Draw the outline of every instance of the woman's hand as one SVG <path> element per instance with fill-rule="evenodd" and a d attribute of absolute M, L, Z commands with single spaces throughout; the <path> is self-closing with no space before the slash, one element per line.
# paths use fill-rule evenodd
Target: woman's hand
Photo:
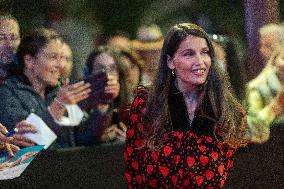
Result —
<path fill-rule="evenodd" d="M 89 97 L 89 96 L 91 92 L 91 85 L 88 83 L 83 82 L 85 81 L 78 82 L 74 84 L 69 84 L 69 80 L 67 78 L 62 87 L 57 94 L 56 98 L 55 99 L 51 104 L 49 107 L 50 112 L 53 116 L 55 119 L 59 119 L 64 115 L 65 111 L 66 110 L 64 105 L 67 104 L 76 104 L 81 101 Z"/>
<path fill-rule="evenodd" d="M 6 128 L 7 127 L 4 127 L 0 122 L 0 151 L 4 151 L 9 153 L 8 154 L 11 156 L 14 156 L 17 151 L 21 149 L 17 146 L 10 143 L 10 142 L 12 139 L 12 137 L 6 137 L 6 135 L 8 132 Z"/>
<path fill-rule="evenodd" d="M 69 84 L 69 80 L 67 79 L 64 83 L 64 84 L 58 93 L 55 99 L 62 103 L 67 104 L 76 104 L 81 101 L 89 97 L 89 96 L 91 92 L 91 86 L 89 83 L 85 83 L 85 81 L 81 81 L 74 84 Z"/>
<path fill-rule="evenodd" d="M 5 136 L 8 132 L 6 128 L 7 127 L 4 127 L 0 122 L 0 144 L 6 143 L 9 142 L 9 139 Z"/>
<path fill-rule="evenodd" d="M 23 136 L 24 134 L 29 133 L 36 133 L 37 131 L 35 127 L 34 129 L 34 126 L 25 120 L 22 120 L 16 124 L 16 128 L 19 130 L 12 136 L 12 138 L 10 142 L 15 145 L 25 147 L 34 146 L 35 144 L 34 142 L 27 138 Z"/>
<path fill-rule="evenodd" d="M 106 129 L 101 137 L 101 141 L 105 142 L 109 142 L 119 138 L 125 138 L 126 134 L 126 129 L 127 129 L 125 125 L 121 122 L 118 123 L 120 124 L 114 124 L 109 127 Z"/>
<path fill-rule="evenodd" d="M 34 142 L 24 137 L 23 134 L 28 133 L 34 133 L 38 131 L 31 125 L 31 124 L 24 120 L 16 124 L 17 131 L 14 135 L 10 137 L 6 137 L 6 135 L 8 132 L 6 128 L 1 124 L 0 125 L 0 149 L 7 152 L 10 156 L 14 156 L 17 151 L 20 150 L 19 146 L 26 147 L 35 145 Z"/>
<path fill-rule="evenodd" d="M 110 97 L 112 100 L 116 98 L 117 97 L 118 97 L 120 89 L 119 80 L 118 82 L 117 77 L 110 75 L 108 75 L 108 79 L 107 84 L 104 90 L 104 92 L 106 95 L 110 95 L 112 97 Z"/>

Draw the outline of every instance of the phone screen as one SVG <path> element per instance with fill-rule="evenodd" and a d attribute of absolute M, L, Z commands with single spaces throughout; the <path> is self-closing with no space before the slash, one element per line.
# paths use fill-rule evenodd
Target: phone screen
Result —
<path fill-rule="evenodd" d="M 80 102 L 79 105 L 82 109 L 88 109 L 93 107 L 97 104 L 101 103 L 105 101 L 105 95 L 104 90 L 107 84 L 108 79 L 107 78 L 106 71 L 103 69 L 99 70 L 98 70 L 86 76 L 83 80 L 91 84 L 91 89 L 92 91 L 89 97 L 86 99 Z"/>
<path fill-rule="evenodd" d="M 104 69 L 100 69 L 102 70 L 98 70 L 88 75 L 84 78 L 84 81 L 90 83 L 91 85 L 92 92 L 94 93 L 94 96 L 96 92 L 97 93 L 101 90 L 103 90 L 107 83 L 107 77 L 106 73 Z"/>

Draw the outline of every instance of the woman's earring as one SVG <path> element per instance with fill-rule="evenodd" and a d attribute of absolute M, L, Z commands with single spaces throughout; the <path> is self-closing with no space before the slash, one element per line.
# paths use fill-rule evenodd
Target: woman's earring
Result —
<path fill-rule="evenodd" d="M 171 74 L 174 78 L 175 76 L 175 74 L 174 69 L 171 69 Z"/>

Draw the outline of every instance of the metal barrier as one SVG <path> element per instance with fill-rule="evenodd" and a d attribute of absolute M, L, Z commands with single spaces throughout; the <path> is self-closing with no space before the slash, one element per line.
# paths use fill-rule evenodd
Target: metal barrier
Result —
<path fill-rule="evenodd" d="M 37 157 L 20 177 L 12 180 L 0 181 L 0 188 L 60 188 L 105 188 L 109 189 L 118 188 L 127 188 L 123 176 L 124 169 L 123 162 L 123 145 L 115 145 L 113 146 L 102 146 L 75 148 L 58 151 L 44 151 Z M 233 170 L 224 186 L 225 189 L 245 189 L 249 188 L 266 189 L 270 188 L 277 189 L 284 188 L 284 127 L 281 125 L 274 125 L 271 130 L 271 139 L 266 143 L 262 145 L 252 145 L 244 149 L 238 151 L 236 155 L 236 159 Z"/>

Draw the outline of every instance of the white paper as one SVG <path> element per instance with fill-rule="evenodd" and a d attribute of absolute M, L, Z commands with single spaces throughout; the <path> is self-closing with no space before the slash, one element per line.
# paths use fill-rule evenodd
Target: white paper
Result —
<path fill-rule="evenodd" d="M 27 121 L 33 125 L 37 130 L 37 132 L 35 133 L 27 133 L 23 135 L 27 138 L 28 138 L 33 141 L 37 144 L 40 145 L 44 145 L 44 149 L 47 149 L 51 144 L 57 137 L 55 133 L 50 129 L 40 117 L 33 113 L 32 113 L 27 117 L 26 121 Z"/>
<path fill-rule="evenodd" d="M 75 104 L 76 105 L 65 105 L 65 107 L 68 113 L 68 117 L 64 116 L 59 120 L 55 120 L 56 123 L 62 126 L 75 126 L 79 125 L 82 119 L 84 114 L 83 113 L 79 106 Z"/>

